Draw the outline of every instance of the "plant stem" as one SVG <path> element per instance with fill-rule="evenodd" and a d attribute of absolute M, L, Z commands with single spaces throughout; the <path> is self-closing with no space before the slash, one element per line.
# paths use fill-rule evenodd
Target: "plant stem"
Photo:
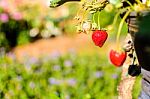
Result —
<path fill-rule="evenodd" d="M 115 15 L 112 25 L 114 26 L 115 25 L 120 14 L 120 12 L 119 12 Z"/>
<path fill-rule="evenodd" d="M 95 12 L 92 17 L 93 22 L 95 23 Z"/>
<path fill-rule="evenodd" d="M 117 51 L 119 48 L 119 40 L 121 32 L 121 30 L 125 21 L 125 20 L 131 11 L 129 10 L 131 9 L 129 9 L 124 16 L 119 25 L 118 31 L 117 34 L 116 42 L 117 46 Z"/>
<path fill-rule="evenodd" d="M 124 1 L 127 2 L 130 6 L 133 10 L 134 9 L 133 5 L 127 0 Z"/>
<path fill-rule="evenodd" d="M 98 29 L 100 30 L 101 29 L 100 24 L 100 11 L 98 14 Z"/>
<path fill-rule="evenodd" d="M 124 8 L 118 11 L 114 18 L 112 25 L 114 26 L 115 25 L 120 14 L 125 10 L 129 9 L 129 7 L 125 7 L 127 8 Z"/>

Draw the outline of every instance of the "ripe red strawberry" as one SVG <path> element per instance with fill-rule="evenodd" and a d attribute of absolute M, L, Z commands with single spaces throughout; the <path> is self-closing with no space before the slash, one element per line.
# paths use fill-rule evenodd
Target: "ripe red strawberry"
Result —
<path fill-rule="evenodd" d="M 103 30 L 98 30 L 94 31 L 92 35 L 92 39 L 96 46 L 102 47 L 106 40 L 108 36 L 107 32 Z"/>
<path fill-rule="evenodd" d="M 126 52 L 124 51 L 120 52 L 114 51 L 116 50 L 111 50 L 109 56 L 111 63 L 118 67 L 122 66 L 126 58 Z"/>

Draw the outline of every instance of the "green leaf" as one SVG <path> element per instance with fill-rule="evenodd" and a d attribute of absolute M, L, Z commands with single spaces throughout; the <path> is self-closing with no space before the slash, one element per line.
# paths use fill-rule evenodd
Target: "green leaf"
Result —
<path fill-rule="evenodd" d="M 67 2 L 76 1 L 81 1 L 79 0 L 51 0 L 50 3 L 50 7 L 55 8 L 53 7 L 57 7 Z"/>
<path fill-rule="evenodd" d="M 50 7 L 54 7 L 58 6 L 58 3 L 63 0 L 51 0 L 50 3 Z"/>
<path fill-rule="evenodd" d="M 53 94 L 50 94 L 50 99 L 60 99 L 57 95 Z"/>

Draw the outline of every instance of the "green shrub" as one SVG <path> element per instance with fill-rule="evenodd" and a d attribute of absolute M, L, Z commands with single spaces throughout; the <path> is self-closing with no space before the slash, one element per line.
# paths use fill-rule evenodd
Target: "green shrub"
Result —
<path fill-rule="evenodd" d="M 0 61 L 0 98 L 3 99 L 9 98 L 12 99 L 116 99 L 117 97 L 117 86 L 119 82 L 120 78 L 121 68 L 117 68 L 111 65 L 110 64 L 106 58 L 107 57 L 100 57 L 97 55 L 82 55 L 80 56 L 72 53 L 72 54 L 61 56 L 57 53 L 52 54 L 39 59 L 26 57 L 25 61 L 22 63 L 20 63 L 15 60 L 15 56 L 11 53 L 10 53 L 6 55 L 8 56 L 1 56 Z M 136 87 L 134 91 L 134 98 L 136 99 L 140 89 L 139 88 L 139 84 L 140 83 L 136 83 Z M 140 78 L 138 81 L 139 82 Z"/>

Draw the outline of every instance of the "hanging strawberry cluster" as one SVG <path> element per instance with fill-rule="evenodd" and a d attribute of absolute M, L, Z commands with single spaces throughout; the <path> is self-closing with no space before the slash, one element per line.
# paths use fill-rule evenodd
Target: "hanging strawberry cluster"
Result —
<path fill-rule="evenodd" d="M 77 28 L 78 32 L 83 33 L 84 33 L 88 34 L 92 32 L 92 37 L 91 37 L 93 41 L 96 46 L 103 47 L 104 44 L 108 37 L 107 29 L 101 28 L 99 16 L 100 15 L 100 11 L 102 10 L 109 4 L 113 5 L 117 11 L 117 13 L 114 18 L 113 24 L 116 24 L 116 22 L 120 14 L 124 14 L 123 18 L 121 20 L 119 25 L 118 30 L 116 37 L 116 47 L 110 50 L 109 57 L 110 60 L 112 64 L 118 67 L 122 66 L 124 62 L 126 59 L 127 53 L 126 49 L 121 47 L 120 44 L 120 37 L 122 28 L 124 23 L 126 19 L 130 13 L 130 12 L 135 11 L 135 12 L 140 13 L 140 11 L 147 10 L 149 10 L 150 2 L 150 0 L 147 0 L 147 1 L 143 3 L 139 0 L 135 0 L 136 3 L 132 4 L 127 0 L 123 0 L 129 5 L 125 7 L 123 7 L 123 5 L 122 0 L 98 0 L 100 1 L 95 0 L 89 1 L 90 0 L 86 1 L 81 1 L 82 5 L 81 9 L 80 9 L 75 18 L 76 20 L 77 18 L 78 22 Z M 95 20 L 95 13 L 96 15 L 98 11 L 97 23 Z M 90 15 L 93 17 L 91 18 L 87 18 L 88 15 Z M 81 15 L 79 14 L 82 13 Z"/>

